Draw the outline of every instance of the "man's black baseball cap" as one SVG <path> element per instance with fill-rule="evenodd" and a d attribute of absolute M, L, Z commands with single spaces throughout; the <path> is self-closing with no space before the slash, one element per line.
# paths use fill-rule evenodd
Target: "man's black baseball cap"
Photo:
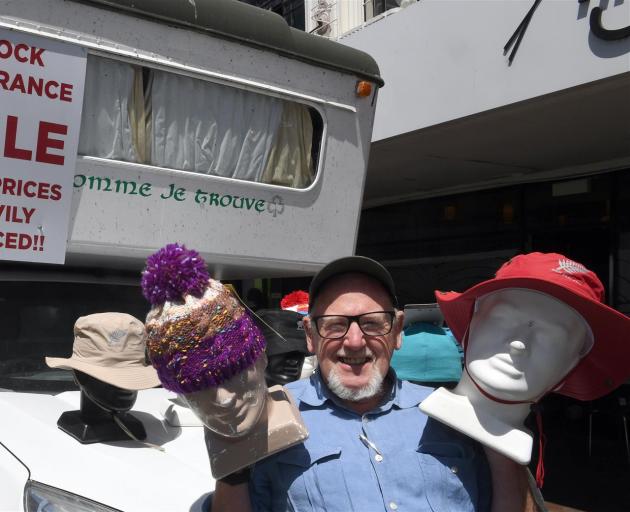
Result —
<path fill-rule="evenodd" d="M 309 311 L 312 310 L 316 298 L 325 283 L 331 278 L 338 275 L 350 273 L 361 273 L 373 278 L 382 284 L 390 296 L 395 307 L 397 306 L 397 302 L 394 282 L 388 270 L 382 265 L 376 261 L 370 258 L 362 256 L 350 256 L 338 259 L 331 262 L 324 266 L 312 279 L 309 289 Z"/>

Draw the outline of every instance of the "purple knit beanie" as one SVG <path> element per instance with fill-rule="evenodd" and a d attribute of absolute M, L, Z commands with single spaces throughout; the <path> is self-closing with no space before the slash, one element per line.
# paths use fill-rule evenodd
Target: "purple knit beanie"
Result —
<path fill-rule="evenodd" d="M 153 306 L 146 319 L 147 345 L 149 356 L 164 388 L 178 393 L 187 394 L 220 385 L 254 364 L 265 349 L 265 340 L 259 328 L 233 294 L 218 281 L 209 278 L 205 263 L 197 252 L 176 244 L 169 244 L 149 257 L 142 275 L 142 288 L 144 296 Z"/>

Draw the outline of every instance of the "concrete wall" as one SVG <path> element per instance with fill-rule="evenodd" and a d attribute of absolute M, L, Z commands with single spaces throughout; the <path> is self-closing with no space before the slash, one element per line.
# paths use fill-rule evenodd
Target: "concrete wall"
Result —
<path fill-rule="evenodd" d="M 511 66 L 503 52 L 504 46 L 534 2 L 530 0 L 421 0 L 406 8 L 341 38 L 340 42 L 370 53 L 377 61 L 386 84 L 379 94 L 373 137 L 373 142 L 430 126 L 630 71 L 630 38 L 614 41 L 605 41 L 594 36 L 589 25 L 589 14 L 597 6 L 604 8 L 602 23 L 606 28 L 617 29 L 630 25 L 630 0 L 579 2 L 575 0 L 543 0 L 535 12 Z"/>

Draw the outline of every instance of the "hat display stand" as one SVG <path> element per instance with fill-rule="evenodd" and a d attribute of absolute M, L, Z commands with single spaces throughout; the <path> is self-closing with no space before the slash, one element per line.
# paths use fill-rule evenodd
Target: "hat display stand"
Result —
<path fill-rule="evenodd" d="M 273 454 L 303 442 L 308 436 L 308 432 L 296 406 L 289 394 L 279 384 L 269 388 L 266 401 L 266 407 L 257 423 L 245 436 L 233 438 L 220 435 L 207 428 L 205 430 L 205 439 L 210 461 L 213 477 L 219 479 L 246 467 Z"/>
<path fill-rule="evenodd" d="M 303 441 L 309 435 L 297 408 L 281 385 L 268 389 L 265 379 L 265 368 L 267 364 L 266 341 L 249 308 L 240 300 L 233 287 L 210 278 L 204 261 L 197 252 L 178 244 L 169 244 L 148 258 L 142 277 L 142 292 L 151 305 L 146 322 L 148 354 L 164 388 L 178 394 L 205 426 L 206 442 L 212 473 L 215 478 L 221 478 L 281 450 Z M 297 319 L 293 318 L 289 323 L 292 329 L 297 329 Z M 301 314 L 281 312 L 290 316 L 296 315 L 301 321 Z M 173 414 L 170 420 L 178 421 Z"/>
<path fill-rule="evenodd" d="M 307 348 L 303 324 L 303 315 L 297 311 L 274 309 L 265 309 L 254 312 L 266 342 L 266 352 L 268 363 L 265 369 L 265 378 L 268 386 L 287 384 L 300 378 L 305 358 L 309 353 Z"/>
<path fill-rule="evenodd" d="M 465 369 L 458 384 L 452 392 L 441 389 L 424 400 L 420 407 L 422 411 L 505 455 L 520 464 L 529 464 L 533 442 L 532 433 L 523 426 L 532 406 L 548 393 L 559 386 L 592 345 L 590 330 L 582 317 L 563 302 L 553 297 L 534 290 L 514 288 L 505 288 L 484 296 L 476 303 L 468 332 L 464 339 L 466 348 Z"/>
<path fill-rule="evenodd" d="M 442 387 L 436 390 L 420 404 L 420 410 L 429 416 L 474 439 L 522 465 L 530 463 L 533 443 L 533 433 L 523 425 L 530 411 L 530 404 L 508 404 L 496 402 L 482 395 L 471 380 L 465 371 L 457 386 L 452 391 Z"/>
<path fill-rule="evenodd" d="M 236 376 L 216 388 L 208 388 L 192 394 L 184 394 L 180 397 L 188 404 L 192 412 L 197 415 L 206 428 L 206 443 L 212 473 L 215 478 L 222 478 L 269 456 L 304 441 L 309 434 L 297 408 L 289 395 L 282 386 L 277 385 L 267 388 L 263 374 L 267 358 L 263 354 L 247 372 L 247 375 Z"/>
<path fill-rule="evenodd" d="M 203 424 L 199 417 L 192 411 L 183 397 L 179 395 L 174 395 L 163 400 L 160 406 L 160 412 L 165 421 L 171 426 L 176 427 L 201 427 Z"/>
<path fill-rule="evenodd" d="M 205 426 L 205 440 L 213 476 L 218 479 L 246 467 L 275 453 L 300 443 L 308 437 L 308 431 L 294 403 L 281 385 L 275 385 L 268 389 L 265 401 L 265 409 L 252 429 L 240 437 L 231 437 L 219 434 Z M 172 427 L 193 426 L 204 426 L 203 422 L 187 404 L 183 396 L 169 400 L 163 411 L 164 418 Z"/>
<path fill-rule="evenodd" d="M 532 435 L 523 424 L 530 410 L 534 412 L 538 433 L 538 464 L 535 481 L 542 488 L 544 473 L 544 436 L 541 411 L 534 405 L 548 393 L 554 392 L 580 400 L 592 400 L 608 394 L 628 380 L 630 373 L 630 347 L 627 336 L 630 319 L 605 304 L 605 289 L 597 275 L 581 264 L 561 254 L 535 252 L 516 256 L 499 268 L 494 277 L 473 286 L 462 293 L 436 291 L 436 298 L 447 324 L 465 350 L 465 369 L 460 382 L 452 393 L 440 388 L 421 403 L 420 409 L 428 415 L 462 432 L 522 464 L 527 464 L 531 458 Z"/>
<path fill-rule="evenodd" d="M 57 422 L 59 428 L 83 444 L 129 440 L 133 438 L 119 425 L 121 424 L 138 440 L 145 440 L 146 432 L 141 421 L 128 412 L 136 401 L 137 391 L 125 390 L 98 380 L 86 374 L 75 370 L 75 375 L 81 387 L 80 404 L 80 410 L 68 411 L 63 412 Z"/>

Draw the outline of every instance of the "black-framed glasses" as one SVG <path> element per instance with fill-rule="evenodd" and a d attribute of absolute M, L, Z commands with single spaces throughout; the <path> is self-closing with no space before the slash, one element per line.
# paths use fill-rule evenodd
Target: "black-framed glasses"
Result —
<path fill-rule="evenodd" d="M 343 315 L 324 315 L 313 317 L 313 321 L 318 333 L 322 338 L 331 339 L 336 339 L 343 338 L 348 331 L 352 322 L 356 322 L 363 333 L 367 336 L 379 336 L 389 334 L 392 330 L 395 313 L 394 311 L 376 311 L 353 316 Z"/>

